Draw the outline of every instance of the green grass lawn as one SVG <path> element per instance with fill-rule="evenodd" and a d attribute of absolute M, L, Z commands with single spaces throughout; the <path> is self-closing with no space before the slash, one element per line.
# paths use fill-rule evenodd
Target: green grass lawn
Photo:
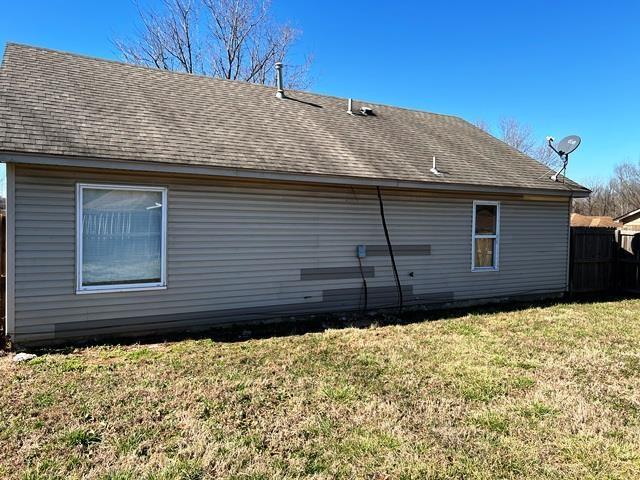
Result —
<path fill-rule="evenodd" d="M 107 479 L 292 478 L 640 478 L 640 299 L 611 302 L 562 304 L 509 311 L 481 311 L 437 321 L 359 329 L 351 328 L 299 335 L 228 343 L 203 339 L 148 345 L 90 347 L 63 354 L 50 353 L 24 364 L 13 364 L 9 357 L 0 358 L 0 478 L 103 478 Z"/>

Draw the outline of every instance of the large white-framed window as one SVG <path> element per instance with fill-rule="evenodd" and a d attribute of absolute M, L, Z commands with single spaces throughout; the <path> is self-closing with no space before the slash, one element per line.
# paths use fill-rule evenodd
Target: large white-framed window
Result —
<path fill-rule="evenodd" d="M 76 293 L 89 293 L 149 290 L 166 288 L 167 191 L 166 187 L 78 183 L 76 189 Z"/>
<path fill-rule="evenodd" d="M 473 201 L 472 240 L 472 263 L 471 268 L 473 272 L 488 271 L 499 271 L 500 223 L 500 202 L 496 201 L 478 201 Z"/>

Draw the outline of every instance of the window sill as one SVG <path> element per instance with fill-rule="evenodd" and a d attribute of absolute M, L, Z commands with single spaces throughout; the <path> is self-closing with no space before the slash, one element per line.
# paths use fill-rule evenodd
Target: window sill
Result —
<path fill-rule="evenodd" d="M 158 286 L 130 287 L 120 287 L 108 288 L 100 289 L 102 288 L 86 289 L 76 289 L 76 294 L 81 295 L 88 294 L 111 293 L 138 292 L 145 291 L 164 290 L 168 289 L 166 285 L 160 285 Z"/>
<path fill-rule="evenodd" d="M 471 272 L 498 272 L 500 268 L 496 267 L 480 267 L 478 268 L 473 268 L 472 267 Z"/>

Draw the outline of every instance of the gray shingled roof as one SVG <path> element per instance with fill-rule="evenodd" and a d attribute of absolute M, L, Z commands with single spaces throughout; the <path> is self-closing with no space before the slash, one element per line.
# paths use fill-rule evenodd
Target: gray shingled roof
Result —
<path fill-rule="evenodd" d="M 104 159 L 129 160 L 227 167 L 265 171 L 456 184 L 559 190 L 581 188 L 573 183 L 562 184 L 551 181 L 547 168 L 460 118 L 356 101 L 355 106 L 366 105 L 373 108 L 375 116 L 351 116 L 346 113 L 347 99 L 296 91 L 287 92 L 288 99 L 277 99 L 273 88 L 241 82 L 157 70 L 28 46 L 7 44 L 0 74 L 0 151 Z M 433 154 L 437 157 L 438 167 L 445 174 L 439 177 L 429 172 Z"/>

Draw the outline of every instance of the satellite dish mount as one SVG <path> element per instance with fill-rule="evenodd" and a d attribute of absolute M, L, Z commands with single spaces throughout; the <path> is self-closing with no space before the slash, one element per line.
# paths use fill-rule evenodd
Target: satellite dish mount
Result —
<path fill-rule="evenodd" d="M 564 184 L 565 175 L 569 158 L 569 154 L 577 149 L 581 142 L 580 136 L 575 135 L 571 135 L 564 138 L 554 146 L 554 137 L 547 137 L 548 145 L 562 160 L 562 166 L 555 174 L 550 177 L 552 180 L 557 182 L 561 174 L 562 176 L 562 181 Z"/>

